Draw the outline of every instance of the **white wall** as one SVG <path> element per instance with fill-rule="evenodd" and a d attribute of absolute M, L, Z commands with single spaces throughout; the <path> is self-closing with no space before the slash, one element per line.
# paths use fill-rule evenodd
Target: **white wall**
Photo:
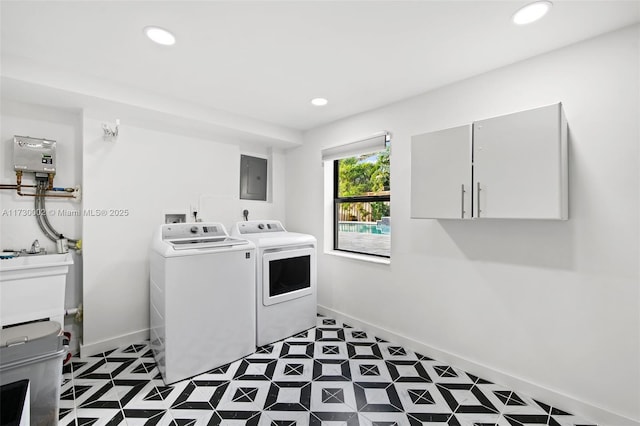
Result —
<path fill-rule="evenodd" d="M 319 254 L 319 304 L 327 310 L 406 338 L 418 348 L 462 363 L 484 374 L 545 397 L 557 404 L 592 417 L 606 418 L 605 424 L 636 424 L 640 423 L 639 231 L 639 80 L 638 27 L 632 27 L 450 85 L 438 90 L 307 132 L 303 147 L 287 152 L 286 202 L 289 228 L 317 235 L 322 246 L 323 234 L 323 171 L 320 160 L 320 148 L 359 139 L 382 130 L 392 131 L 392 264 L 380 265 L 323 254 Z M 467 123 L 476 120 L 552 103 L 562 100 L 570 128 L 570 220 L 565 222 L 513 220 L 443 221 L 410 219 L 410 136 Z M 402 69 L 403 64 L 388 63 L 389 68 Z M 299 201 L 304 199 L 307 207 L 299 209 Z"/>
<path fill-rule="evenodd" d="M 57 166 L 54 186 L 73 187 L 81 184 L 82 155 L 81 150 L 81 116 L 79 112 L 57 108 L 45 107 L 8 100 L 3 98 L 1 102 L 1 117 L 0 140 L 2 140 L 0 169 L 1 183 L 16 184 L 16 177 L 13 166 L 13 135 L 56 140 Z M 0 205 L 2 212 L 0 216 L 0 249 L 5 250 L 29 249 L 35 239 L 50 253 L 56 253 L 56 245 L 46 237 L 39 227 L 34 216 L 34 197 L 20 196 L 13 190 L 1 190 L 0 195 Z M 46 198 L 46 208 L 56 213 L 48 216 L 51 223 L 57 231 L 71 238 L 80 238 L 82 217 L 72 215 L 81 210 L 81 202 L 50 198 Z M 65 303 L 65 307 L 76 307 L 81 301 L 81 278 L 82 258 L 73 251 L 74 265 L 70 270 L 67 281 Z M 66 318 L 65 329 L 72 332 L 72 340 L 71 349 L 75 351 L 78 347 L 77 340 L 81 331 L 80 326 L 74 322 L 73 318 Z M 23 184 L 34 184 L 33 173 L 24 173 Z M 66 217 L 62 212 L 72 212 Z M 26 188 L 23 192 L 34 192 Z"/>
<path fill-rule="evenodd" d="M 111 117 L 92 112 L 85 113 L 83 121 L 84 145 L 83 156 L 84 208 L 90 210 L 128 210 L 127 216 L 85 216 L 83 223 L 84 253 L 84 330 L 83 355 L 90 355 L 128 343 L 148 338 L 149 275 L 148 256 L 152 235 L 164 221 L 164 213 L 183 213 L 189 215 L 191 205 L 199 208 L 199 218 L 221 222 L 229 229 L 234 222 L 242 220 L 242 209 L 250 209 L 250 218 L 269 217 L 284 218 L 284 158 L 282 153 L 243 147 L 230 141 L 223 143 L 177 135 L 129 125 L 123 120 L 117 141 L 103 141 L 102 122 L 114 121 Z M 239 201 L 240 153 L 250 153 L 270 159 L 273 183 L 269 202 Z"/>

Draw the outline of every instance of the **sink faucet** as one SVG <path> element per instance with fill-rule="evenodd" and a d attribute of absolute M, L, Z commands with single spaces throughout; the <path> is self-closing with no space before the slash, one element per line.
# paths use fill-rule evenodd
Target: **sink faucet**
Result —
<path fill-rule="evenodd" d="M 38 239 L 35 239 L 32 244 L 29 253 L 31 254 L 35 254 L 40 252 L 40 245 Z"/>

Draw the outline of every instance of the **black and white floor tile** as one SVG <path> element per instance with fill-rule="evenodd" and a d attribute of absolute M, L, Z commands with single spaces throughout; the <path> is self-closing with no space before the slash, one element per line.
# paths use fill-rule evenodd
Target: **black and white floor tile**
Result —
<path fill-rule="evenodd" d="M 436 425 L 459 426 L 595 426 L 593 423 L 450 366 L 326 317 L 318 316 L 317 327 L 258 349 L 254 354 L 189 379 L 167 386 L 162 380 L 147 342 L 109 351 L 94 357 L 74 358 L 64 369 L 60 406 L 59 426 L 211 425 L 298 426 L 315 425 L 330 426 L 399 426 Z"/>

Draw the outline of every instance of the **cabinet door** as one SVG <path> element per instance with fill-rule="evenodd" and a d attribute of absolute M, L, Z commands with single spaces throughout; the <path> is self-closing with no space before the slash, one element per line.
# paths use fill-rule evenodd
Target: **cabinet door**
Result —
<path fill-rule="evenodd" d="M 567 127 L 560 103 L 548 106 L 475 122 L 473 126 L 473 163 L 474 217 L 487 218 L 557 219 L 567 219 Z"/>
<path fill-rule="evenodd" d="M 418 218 L 451 219 L 471 218 L 471 140 L 471 124 L 458 127 L 413 136 L 411 148 L 411 217 Z"/>

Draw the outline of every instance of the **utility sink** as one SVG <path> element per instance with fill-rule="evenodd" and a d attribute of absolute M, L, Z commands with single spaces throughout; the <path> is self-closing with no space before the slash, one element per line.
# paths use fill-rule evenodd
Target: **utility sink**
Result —
<path fill-rule="evenodd" d="M 64 306 L 66 279 L 69 267 L 74 262 L 70 253 L 60 254 L 21 255 L 10 259 L 0 259 L 0 325 L 3 326 L 42 319 L 49 319 L 64 324 Z"/>
<path fill-rule="evenodd" d="M 69 252 L 64 254 L 21 254 L 18 256 L 7 259 L 0 259 L 0 273 L 11 271 L 38 268 L 44 268 L 53 266 L 68 265 L 74 264 Z"/>

